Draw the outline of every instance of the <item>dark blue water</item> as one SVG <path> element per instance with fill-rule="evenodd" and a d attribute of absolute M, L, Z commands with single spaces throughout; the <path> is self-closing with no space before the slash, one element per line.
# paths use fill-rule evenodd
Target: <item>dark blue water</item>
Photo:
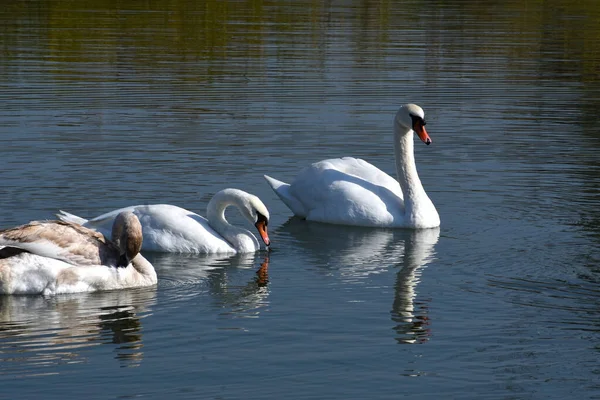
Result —
<path fill-rule="evenodd" d="M 159 273 L 157 288 L 53 297 L 3 297 L 0 301 L 0 398 L 91 399 L 119 398 L 300 399 L 476 398 L 481 399 L 600 399 L 600 221 L 598 214 L 600 187 L 600 75 L 600 7 L 593 2 L 569 3 L 360 2 L 325 3 L 297 2 L 160 2 L 133 4 L 46 1 L 13 3 L 0 9 L 0 226 L 7 227 L 35 219 L 51 218 L 58 208 L 89 217 L 126 205 L 170 202 L 203 214 L 213 193 L 225 187 L 236 187 L 258 195 L 270 208 L 273 251 L 229 258 L 147 253 Z M 303 166 L 327 157 L 359 156 L 394 175 L 391 121 L 400 104 L 413 101 L 424 108 L 433 146 L 414 144 L 420 177 L 442 220 L 441 229 L 419 232 L 338 227 L 297 221 L 263 181 L 263 173 L 289 182 Z M 232 211 L 231 220 L 244 224 Z"/>

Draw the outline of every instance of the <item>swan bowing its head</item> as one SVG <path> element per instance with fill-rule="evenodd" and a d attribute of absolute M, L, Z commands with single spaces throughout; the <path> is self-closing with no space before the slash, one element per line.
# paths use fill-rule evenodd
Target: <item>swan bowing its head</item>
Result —
<path fill-rule="evenodd" d="M 112 241 L 107 240 L 102 234 L 76 224 L 60 221 L 36 221 L 0 232 L 0 263 L 0 294 L 51 294 L 95 291 L 154 285 L 157 281 L 156 272 L 151 264 L 139 253 L 142 246 L 142 228 L 138 219 L 133 213 L 123 212 L 116 216 L 112 231 Z"/>
<path fill-rule="evenodd" d="M 231 206 L 237 208 L 243 217 L 256 228 L 264 244 L 270 247 L 270 241 L 267 228 L 269 220 L 269 210 L 258 197 L 238 189 L 228 188 L 216 193 L 208 204 L 206 218 L 193 212 L 174 205 L 164 204 L 142 205 L 132 206 L 112 211 L 89 220 L 62 211 L 57 215 L 59 219 L 80 224 L 107 234 L 116 215 L 124 211 L 130 211 L 138 217 L 144 229 L 144 241 L 143 250 L 148 251 L 211 254 L 229 254 L 255 252 L 260 249 L 260 243 L 252 232 L 244 228 L 230 224 L 225 217 L 225 210 Z"/>
<path fill-rule="evenodd" d="M 440 222 L 437 210 L 423 188 L 416 169 L 413 147 L 413 132 L 428 146 L 432 142 L 425 128 L 424 112 L 421 107 L 414 104 L 406 104 L 401 107 L 395 116 L 393 126 L 397 180 L 373 165 L 361 159 L 349 157 L 329 159 L 314 163 L 303 169 L 291 184 L 283 182 L 265 175 L 267 181 L 277 195 L 290 209 L 297 216 L 310 220 L 334 224 L 394 228 L 431 228 L 439 226 Z"/>

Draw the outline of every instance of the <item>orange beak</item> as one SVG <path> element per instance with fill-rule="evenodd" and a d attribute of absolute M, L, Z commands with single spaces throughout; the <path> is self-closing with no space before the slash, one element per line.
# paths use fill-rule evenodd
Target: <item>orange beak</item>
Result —
<path fill-rule="evenodd" d="M 256 222 L 255 226 L 257 229 L 262 239 L 266 246 L 270 246 L 270 240 L 268 236 L 267 230 L 267 226 L 265 222 L 266 221 L 259 220 L 261 221 Z"/>
<path fill-rule="evenodd" d="M 417 134 L 420 139 L 427 145 L 431 144 L 432 141 L 429 136 L 422 122 L 419 121 L 414 124 L 414 130 Z"/>

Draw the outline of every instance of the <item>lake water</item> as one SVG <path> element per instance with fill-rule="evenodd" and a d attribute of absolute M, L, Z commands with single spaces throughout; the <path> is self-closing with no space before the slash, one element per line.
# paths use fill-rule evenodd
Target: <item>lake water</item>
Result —
<path fill-rule="evenodd" d="M 270 207 L 272 251 L 229 258 L 147 253 L 159 273 L 156 288 L 44 298 L 36 296 L 0 297 L 0 398 L 88 399 L 129 398 L 252 399 L 461 399 L 600 399 L 600 103 L 600 7 L 597 2 L 391 1 L 290 2 L 186 1 L 129 2 L 48 0 L 7 2 L 0 10 L 0 227 L 10 227 L 30 220 L 51 218 L 59 208 L 89 217 L 126 205 L 170 202 L 204 214 L 210 196 L 224 187 L 236 187 L 256 194 Z M 263 180 L 263 173 L 289 182 L 308 163 L 331 157 L 358 156 L 395 175 L 391 125 L 397 107 L 411 101 L 424 107 L 433 145 L 414 144 L 420 176 L 442 219 L 441 229 L 417 232 L 328 226 L 296 220 Z M 243 223 L 233 210 L 230 219 Z"/>

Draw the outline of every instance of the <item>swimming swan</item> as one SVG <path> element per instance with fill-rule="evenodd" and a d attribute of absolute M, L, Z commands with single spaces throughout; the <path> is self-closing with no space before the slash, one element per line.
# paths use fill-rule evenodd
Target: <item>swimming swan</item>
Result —
<path fill-rule="evenodd" d="M 142 246 L 142 227 L 137 217 L 132 212 L 123 212 L 116 216 L 112 231 L 112 242 L 107 240 L 102 234 L 76 224 L 60 221 L 34 221 L 24 225 L 0 231 L 0 294 L 43 294 L 48 295 L 118 289 L 153 285 L 157 283 L 157 276 L 152 264 L 139 253 Z"/>
<path fill-rule="evenodd" d="M 291 210 L 295 215 L 310 220 L 334 224 L 394 228 L 431 228 L 440 226 L 440 219 L 435 207 L 427 195 L 420 181 L 415 164 L 413 146 L 413 131 L 429 146 L 431 140 L 425 128 L 424 112 L 421 107 L 414 104 L 406 104 L 401 107 L 394 117 L 394 147 L 398 181 L 363 159 L 348 157 L 324 160 L 313 164 L 303 169 L 292 183 L 288 184 L 265 175 L 266 180 L 278 196 Z"/>
<path fill-rule="evenodd" d="M 207 208 L 207 218 L 182 208 L 173 205 L 161 204 L 131 206 L 106 213 L 90 220 L 87 220 L 61 210 L 57 217 L 62 220 L 77 223 L 104 233 L 107 232 L 117 214 L 123 211 L 133 212 L 139 219 L 144 231 L 144 239 L 143 250 L 162 252 L 191 253 L 243 253 L 254 252 L 260 249 L 260 245 L 257 239 L 249 230 L 231 225 L 225 218 L 225 211 L 228 206 L 235 206 L 247 220 L 256 227 L 265 245 L 270 245 L 267 229 L 269 218 L 269 213 L 266 207 L 259 198 L 241 190 L 229 188 L 217 192 L 210 201 Z"/>

